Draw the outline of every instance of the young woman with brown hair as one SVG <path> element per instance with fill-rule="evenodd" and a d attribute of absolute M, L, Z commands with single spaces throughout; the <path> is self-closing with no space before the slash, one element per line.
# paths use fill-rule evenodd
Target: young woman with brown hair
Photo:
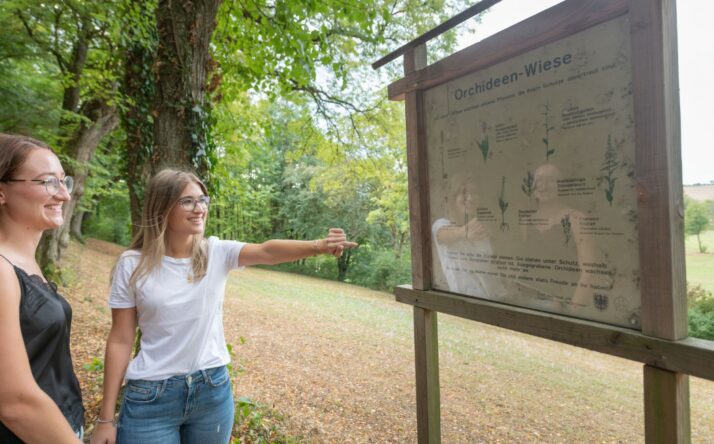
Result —
<path fill-rule="evenodd" d="M 72 178 L 66 175 L 59 160 L 47 144 L 27 137 L 0 133 L 0 443 L 78 443 L 83 431 L 84 415 L 79 384 L 73 370 L 69 342 L 72 313 L 69 304 L 57 293 L 55 285 L 46 281 L 35 259 L 36 251 L 43 231 L 60 227 L 63 222 L 63 204 L 69 200 L 73 184 Z"/>

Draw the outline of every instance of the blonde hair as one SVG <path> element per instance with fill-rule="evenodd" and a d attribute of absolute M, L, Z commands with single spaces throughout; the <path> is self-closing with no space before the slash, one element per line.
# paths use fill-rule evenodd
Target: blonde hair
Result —
<path fill-rule="evenodd" d="M 150 181 L 144 196 L 144 207 L 141 224 L 138 232 L 131 242 L 129 250 L 136 250 L 140 252 L 140 260 L 129 280 L 129 287 L 132 292 L 136 291 L 138 282 L 147 277 L 160 266 L 166 251 L 166 233 L 168 225 L 168 215 L 177 204 L 181 194 L 187 185 L 193 183 L 199 186 L 205 195 L 208 189 L 195 174 L 189 172 L 171 169 L 164 169 L 155 175 Z M 203 278 L 206 274 L 208 258 L 206 244 L 202 234 L 195 234 L 193 240 L 191 257 L 192 261 L 192 280 L 197 281 Z"/>

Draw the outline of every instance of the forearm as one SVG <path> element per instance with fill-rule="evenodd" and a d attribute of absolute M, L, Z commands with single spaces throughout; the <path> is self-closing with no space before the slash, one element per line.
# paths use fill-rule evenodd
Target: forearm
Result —
<path fill-rule="evenodd" d="M 325 247 L 325 241 L 323 240 L 308 241 L 290 240 L 270 240 L 263 243 L 262 246 L 266 265 L 272 265 L 299 260 L 322 253 Z"/>
<path fill-rule="evenodd" d="M 324 253 L 339 257 L 345 249 L 353 248 L 359 246 L 355 242 L 347 241 L 344 231 L 339 228 L 330 228 L 327 238 L 309 241 L 289 240 L 270 240 L 260 244 L 246 244 L 241 251 L 239 261 L 240 265 L 247 266 L 262 264 L 267 265 L 272 265 L 299 260 L 311 256 Z"/>
<path fill-rule="evenodd" d="M 466 225 L 461 226 L 451 225 L 449 226 L 445 226 L 439 229 L 436 234 L 436 239 L 440 244 L 444 244 L 448 245 L 466 239 Z"/>
<path fill-rule="evenodd" d="M 32 389 L 19 393 L 11 399 L 4 399 L 0 419 L 5 425 L 26 443 L 69 443 L 76 444 L 80 442 L 66 419 L 52 399 L 38 387 L 33 387 Z"/>
<path fill-rule="evenodd" d="M 112 341 L 111 336 L 108 341 L 105 356 L 105 363 L 103 393 L 103 398 L 99 418 L 103 420 L 108 420 L 114 418 L 117 401 L 126 370 L 131 357 L 132 342 L 128 342 Z"/>

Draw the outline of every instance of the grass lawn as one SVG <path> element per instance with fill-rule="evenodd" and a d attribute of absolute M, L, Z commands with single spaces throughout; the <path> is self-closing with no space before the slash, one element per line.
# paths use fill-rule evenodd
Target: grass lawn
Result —
<path fill-rule="evenodd" d="M 685 240 L 686 261 L 687 281 L 691 284 L 700 284 L 707 290 L 714 292 L 714 229 L 701 234 L 701 242 L 707 249 L 707 253 L 699 253 L 697 238 L 696 236 L 688 236 Z"/>
<path fill-rule="evenodd" d="M 416 443 L 412 308 L 394 301 L 393 295 L 346 284 L 250 267 L 229 275 L 223 309 L 225 334 L 234 351 L 233 364 L 237 373 L 233 382 L 234 396 L 245 396 L 281 414 L 281 429 L 301 443 Z M 642 443 L 644 430 L 642 379 L 642 364 L 446 315 L 438 315 L 441 396 L 442 442 L 453 444 L 492 443 L 568 444 L 573 443 Z M 91 239 L 85 247 L 73 242 L 67 254 L 67 267 L 75 274 L 71 287 L 61 289 L 73 306 L 72 350 L 83 393 L 89 425 L 98 416 L 102 373 L 88 364 L 102 357 L 111 317 L 106 307 L 108 276 L 121 248 Z M 692 443 L 714 443 L 714 382 L 690 377 Z"/>

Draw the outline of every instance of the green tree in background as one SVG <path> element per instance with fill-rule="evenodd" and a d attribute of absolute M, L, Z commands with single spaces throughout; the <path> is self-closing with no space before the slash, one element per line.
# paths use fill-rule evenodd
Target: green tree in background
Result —
<path fill-rule="evenodd" d="M 701 242 L 700 234 L 705 231 L 710 227 L 709 210 L 706 204 L 707 203 L 690 200 L 686 203 L 685 216 L 685 233 L 688 235 L 697 235 L 699 253 L 705 253 L 707 249 Z"/>
<path fill-rule="evenodd" d="M 44 137 L 59 149 L 64 161 L 67 173 L 75 177 L 75 188 L 72 194 L 73 199 L 64 206 L 65 224 L 58 229 L 45 233 L 39 249 L 40 262 L 48 275 L 57 277 L 58 263 L 63 249 L 68 244 L 70 232 L 80 235 L 82 216 L 74 210 L 84 194 L 84 186 L 88 173 L 88 164 L 105 135 L 111 132 L 118 124 L 115 75 L 118 62 L 112 43 L 111 9 L 116 5 L 113 1 L 100 2 L 61 0 L 42 2 L 27 0 L 10 0 L 3 3 L 0 15 L 0 28 L 4 35 L 12 36 L 9 41 L 10 56 L 20 67 L 28 61 L 42 59 L 43 63 L 36 65 L 35 77 L 38 82 L 44 76 L 61 90 L 60 108 L 48 114 L 57 117 L 55 131 Z M 31 128 L 9 128 L 20 132 L 33 133 Z"/>
<path fill-rule="evenodd" d="M 408 219 L 402 106 L 385 101 L 383 85 L 401 73 L 398 62 L 374 73 L 369 63 L 464 7 L 452 0 L 370 0 L 364 3 L 287 1 L 242 3 L 235 0 L 189 0 L 181 3 L 162 0 L 115 0 L 92 2 L 85 0 L 6 0 L 0 6 L 0 129 L 35 135 L 59 148 L 68 172 L 86 181 L 75 196 L 62 233 L 54 233 L 44 251 L 49 264 L 56 264 L 70 230 L 81 236 L 83 221 L 89 234 L 124 244 L 139 221 L 144 184 L 151 173 L 166 164 L 196 169 L 207 180 L 212 197 L 209 233 L 223 237 L 258 242 L 272 237 L 315 238 L 331 225 L 344 226 L 362 247 L 339 261 L 331 258 L 310 259 L 294 265 L 295 270 L 386 289 L 408 277 Z M 430 56 L 441 55 L 455 43 L 455 32 L 430 45 Z"/>

